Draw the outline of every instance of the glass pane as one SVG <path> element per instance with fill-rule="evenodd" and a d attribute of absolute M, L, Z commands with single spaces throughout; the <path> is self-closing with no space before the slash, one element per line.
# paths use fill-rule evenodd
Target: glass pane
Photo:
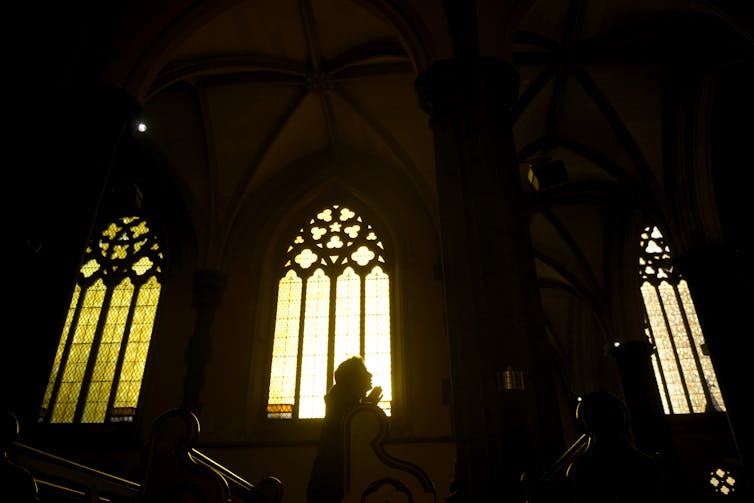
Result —
<path fill-rule="evenodd" d="M 161 286 L 156 277 L 152 276 L 139 288 L 132 322 L 130 328 L 113 408 L 121 411 L 120 416 L 130 416 L 131 411 L 135 411 L 137 405 L 153 329 L 156 312 L 161 290 Z"/>
<path fill-rule="evenodd" d="M 129 279 L 125 279 L 114 289 L 101 339 L 81 421 L 86 422 L 103 422 L 104 420 L 113 380 L 133 294 L 134 287 Z"/>
<path fill-rule="evenodd" d="M 80 317 L 74 333 L 69 355 L 54 405 L 50 422 L 73 422 L 75 411 L 89 357 L 91 346 L 95 333 L 106 291 L 105 284 L 99 279 L 85 291 Z"/>
<path fill-rule="evenodd" d="M 58 373 L 60 364 L 71 326 L 72 321 L 81 291 L 80 285 L 76 285 L 74 291 L 68 313 L 65 322 L 54 360 L 52 369 L 45 392 L 42 405 L 42 410 L 41 417 L 46 415 L 55 381 Z"/>
<path fill-rule="evenodd" d="M 689 413 L 689 401 L 694 414 L 712 410 L 725 411 L 724 404 L 710 358 L 704 354 L 704 340 L 687 284 L 673 265 L 669 247 L 658 227 L 645 227 L 640 237 L 641 255 L 639 259 L 640 274 L 644 282 L 642 290 L 652 332 L 647 332 L 648 337 L 654 335 L 657 354 L 653 355 L 653 363 L 659 387 L 663 390 L 662 378 L 666 378 L 671 404 L 661 392 L 665 413 Z M 670 336 L 666 333 L 665 324 L 670 330 Z M 681 371 L 676 367 L 680 363 Z"/>
<path fill-rule="evenodd" d="M 685 392 L 679 370 L 676 363 L 672 342 L 666 328 L 664 317 L 656 289 L 649 282 L 644 282 L 641 289 L 651 328 L 655 338 L 655 345 L 660 368 L 668 387 L 667 391 L 670 396 L 672 413 L 689 413 Z"/>
<path fill-rule="evenodd" d="M 335 369 L 344 360 L 355 355 L 361 355 L 360 331 L 361 321 L 361 311 L 360 292 L 361 280 L 349 266 L 337 279 L 335 335 L 334 364 Z"/>
<path fill-rule="evenodd" d="M 278 298 L 270 383 L 268 402 L 268 417 L 275 417 L 292 418 L 292 413 L 295 395 L 298 349 L 300 312 L 301 308 L 302 282 L 293 271 L 288 271 L 285 277 L 280 280 L 278 288 Z"/>
<path fill-rule="evenodd" d="M 325 410 L 324 396 L 328 385 L 327 367 L 329 318 L 330 279 L 319 268 L 307 282 L 307 291 L 306 295 L 303 349 L 300 390 L 299 418 L 306 418 L 323 417 Z"/>
<path fill-rule="evenodd" d="M 392 399 L 391 370 L 390 309 L 389 278 L 380 267 L 376 265 L 365 279 L 365 363 L 373 376 L 373 384 L 381 386 L 383 390 L 383 398 L 379 404 L 388 415 L 390 414 Z"/>
<path fill-rule="evenodd" d="M 677 301 L 675 289 L 664 281 L 658 286 L 665 309 L 667 319 L 671 329 L 677 357 L 680 362 L 686 386 L 686 390 L 694 412 L 699 413 L 705 411 L 707 402 L 699 373 L 696 364 L 696 360 L 691 343 L 690 337 L 686 329 Z"/>
<path fill-rule="evenodd" d="M 720 411 L 726 411 L 725 406 L 710 356 L 703 353 L 704 339 L 702 332 L 688 286 L 685 280 L 681 280 L 677 286 L 692 334 L 693 340 L 696 346 L 705 380 L 710 392 L 714 409 Z"/>
<path fill-rule="evenodd" d="M 161 272 L 162 256 L 156 238 L 150 231 L 145 220 L 137 215 L 112 220 L 90 243 L 85 252 L 67 319 L 65 323 L 43 401 L 41 415 L 50 417 L 52 422 L 73 422 L 78 404 L 82 406 L 81 422 L 103 422 L 107 416 L 107 406 L 113 394 L 112 388 L 119 360 L 125 358 L 117 382 L 120 383 L 110 415 L 126 420 L 134 415 L 160 290 L 155 275 L 142 286 L 135 307 L 133 279 Z M 111 296 L 106 314 L 101 310 L 108 291 Z M 72 325 L 77 303 L 81 305 L 76 326 Z M 97 325 L 103 313 L 106 317 L 101 329 L 101 334 L 97 334 Z M 90 354 L 92 343 L 98 339 L 97 354 Z M 129 334 L 129 345 L 124 349 L 123 343 L 126 330 Z M 91 376 L 86 376 L 86 368 L 91 364 Z M 60 383 L 58 389 L 53 389 L 57 378 Z M 65 354 L 65 344 L 69 344 L 69 352 Z M 131 309 L 134 314 L 128 327 Z M 111 285 L 116 281 L 120 282 L 115 288 Z M 82 382 L 84 378 L 90 379 L 89 383 Z M 105 287 L 105 278 L 111 286 Z M 65 358 L 65 368 L 60 368 Z"/>
<path fill-rule="evenodd" d="M 352 355 L 362 355 L 368 363 L 371 354 L 370 370 L 380 379 L 385 398 L 384 409 L 390 411 L 393 390 L 390 381 L 390 334 L 389 279 L 382 269 L 372 269 L 377 263 L 386 264 L 383 245 L 370 225 L 348 207 L 333 204 L 318 212 L 299 231 L 288 247 L 283 261 L 288 277 L 308 276 L 309 272 L 317 268 L 307 281 L 303 325 L 299 328 L 300 284 L 295 302 L 296 312 L 288 319 L 280 317 L 285 310 L 279 300 L 289 295 L 285 289 L 290 287 L 283 282 L 278 285 L 278 309 L 271 367 L 270 391 L 266 416 L 280 418 L 296 417 L 304 418 L 323 417 L 325 411 L 324 396 L 333 379 L 326 371 Z M 366 314 L 364 310 L 365 274 L 372 270 L 373 303 L 370 326 L 365 334 Z M 299 380 L 294 384 L 292 380 L 296 374 L 297 361 Z M 296 388 L 299 396 L 292 400 Z M 298 333 L 303 334 L 303 340 L 298 340 Z M 364 337 L 370 337 L 372 342 L 366 342 Z M 303 353 L 297 353 L 300 344 Z"/>

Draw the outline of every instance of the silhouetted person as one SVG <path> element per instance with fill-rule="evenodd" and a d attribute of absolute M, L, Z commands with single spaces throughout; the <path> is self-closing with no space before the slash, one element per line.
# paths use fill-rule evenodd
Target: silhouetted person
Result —
<path fill-rule="evenodd" d="M 342 362 L 334 372 L 335 383 L 325 395 L 326 411 L 319 447 L 313 465 L 307 490 L 307 502 L 312 503 L 339 503 L 344 495 L 344 420 L 350 411 L 361 404 L 368 403 L 377 404 L 382 397 L 382 390 L 379 386 L 372 388 L 372 375 L 367 369 L 362 358 L 356 355 Z M 371 389 L 369 396 L 365 395 Z"/>
<path fill-rule="evenodd" d="M 569 466 L 566 477 L 570 482 L 574 503 L 622 503 L 627 502 L 656 503 L 668 501 L 663 473 L 658 462 L 653 458 L 636 448 L 631 440 L 628 413 L 624 403 L 616 396 L 607 392 L 595 392 L 586 396 L 577 408 L 577 416 L 589 437 L 586 451 Z"/>

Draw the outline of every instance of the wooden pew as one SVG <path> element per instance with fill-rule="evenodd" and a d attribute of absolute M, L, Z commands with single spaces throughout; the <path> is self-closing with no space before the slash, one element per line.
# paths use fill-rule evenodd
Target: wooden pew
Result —
<path fill-rule="evenodd" d="M 32 447 L 18 441 L 19 433 L 18 421 L 13 413 L 5 412 L 2 436 L 3 440 L 2 481 L 0 499 L 14 502 L 77 501 L 95 503 L 103 501 L 116 502 L 135 502 L 140 490 L 139 484 Z"/>
<path fill-rule="evenodd" d="M 232 501 L 242 501 L 250 503 L 277 503 L 282 500 L 283 493 L 281 481 L 273 477 L 266 477 L 255 486 L 194 448 L 199 432 L 199 421 L 193 413 L 184 409 L 173 409 L 164 413 L 155 421 L 148 446 L 148 454 L 145 478 L 142 484 L 139 503 L 224 503 Z"/>
<path fill-rule="evenodd" d="M 342 503 L 433 503 L 437 501 L 435 488 L 428 474 L 417 465 L 409 461 L 399 459 L 386 452 L 384 445 L 389 435 L 389 421 L 383 410 L 375 405 L 361 405 L 350 413 L 345 422 L 345 496 Z"/>
<path fill-rule="evenodd" d="M 265 477 L 255 485 L 247 481 L 218 462 L 194 448 L 199 432 L 199 420 L 189 410 L 175 409 L 164 413 L 154 423 L 147 449 L 147 462 L 144 480 L 140 483 L 122 478 L 18 442 L 19 431 L 18 422 L 12 413 L 5 413 L 2 434 L 3 457 L 0 462 L 0 500 L 17 503 L 74 502 L 99 503 L 227 503 L 231 502 L 258 503 L 279 503 L 283 496 L 282 482 L 274 477 Z"/>

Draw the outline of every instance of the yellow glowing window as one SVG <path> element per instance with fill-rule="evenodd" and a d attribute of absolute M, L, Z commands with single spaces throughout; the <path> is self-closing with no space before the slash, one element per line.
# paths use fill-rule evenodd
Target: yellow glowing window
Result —
<path fill-rule="evenodd" d="M 388 266 L 383 245 L 370 225 L 351 209 L 341 205 L 334 204 L 321 210 L 300 230 L 288 248 L 277 292 L 277 306 L 267 410 L 267 418 L 324 418 L 325 408 L 324 395 L 332 384 L 334 370 L 340 362 L 354 355 L 361 355 L 373 376 L 373 384 L 383 388 L 383 398 L 379 405 L 390 416 L 392 406 L 390 288 Z"/>
<path fill-rule="evenodd" d="M 138 217 L 124 217 L 109 223 L 89 245 L 76 283 L 41 407 L 40 421 L 55 423 L 133 422 L 136 409 L 161 287 L 160 282 L 162 255 L 157 240 L 145 221 Z"/>
<path fill-rule="evenodd" d="M 664 409 L 666 414 L 678 414 L 701 413 L 709 411 L 726 411 L 710 357 L 706 353 L 704 339 L 687 283 L 672 265 L 670 249 L 658 227 L 648 227 L 642 232 L 640 241 L 641 251 L 639 261 L 642 284 L 641 288 L 645 309 L 645 333 L 656 349 L 652 357 L 653 365 Z"/>

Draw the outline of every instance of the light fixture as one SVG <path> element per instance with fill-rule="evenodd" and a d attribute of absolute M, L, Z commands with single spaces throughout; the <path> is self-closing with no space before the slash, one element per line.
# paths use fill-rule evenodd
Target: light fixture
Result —
<path fill-rule="evenodd" d="M 525 390 L 525 385 L 524 372 L 520 370 L 514 370 L 510 365 L 504 370 L 498 370 L 497 374 L 498 384 L 498 389 L 501 391 L 521 391 Z"/>
<path fill-rule="evenodd" d="M 534 158 L 529 162 L 528 179 L 535 191 L 539 191 L 568 182 L 568 177 L 564 162 L 561 160 L 553 160 L 549 152 L 544 152 L 539 156 Z"/>

